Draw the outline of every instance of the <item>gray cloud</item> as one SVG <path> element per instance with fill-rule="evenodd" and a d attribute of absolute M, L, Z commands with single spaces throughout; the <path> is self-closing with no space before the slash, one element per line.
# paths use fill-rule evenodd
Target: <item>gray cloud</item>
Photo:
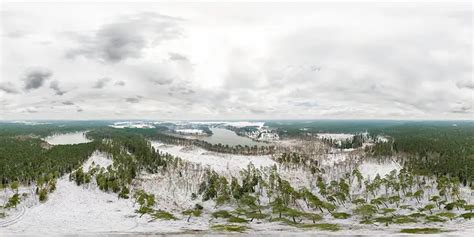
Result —
<path fill-rule="evenodd" d="M 68 92 L 67 91 L 63 90 L 59 87 L 59 82 L 55 80 L 50 83 L 50 88 L 54 90 L 56 94 L 56 95 L 60 95 L 60 96 Z"/>
<path fill-rule="evenodd" d="M 169 88 L 171 89 L 170 90 L 169 95 L 171 95 L 171 97 L 174 93 L 178 93 L 182 95 L 191 95 L 196 93 L 193 89 L 187 88 L 183 86 L 173 86 Z"/>
<path fill-rule="evenodd" d="M 43 86 L 44 82 L 49 79 L 52 75 L 52 73 L 50 70 L 43 68 L 35 68 L 37 69 L 32 69 L 28 70 L 23 78 L 24 84 L 25 82 L 24 89 L 28 91 L 29 90 L 37 89 Z"/>
<path fill-rule="evenodd" d="M 25 111 L 22 112 L 31 113 L 36 113 L 39 111 L 35 108 L 30 107 L 23 110 Z"/>
<path fill-rule="evenodd" d="M 19 93 L 18 89 L 16 89 L 16 87 L 10 82 L 4 82 L 0 83 L 0 91 L 4 91 L 6 93 L 11 94 L 15 94 Z"/>
<path fill-rule="evenodd" d="M 465 80 L 456 82 L 456 86 L 459 88 L 463 88 L 474 89 L 474 82 L 471 78 L 470 80 Z"/>
<path fill-rule="evenodd" d="M 173 79 L 172 78 L 160 77 L 154 77 L 156 78 L 152 78 L 148 79 L 154 84 L 159 85 L 167 85 L 172 83 L 173 81 Z"/>
<path fill-rule="evenodd" d="M 6 37 L 15 38 L 13 39 L 18 39 L 26 36 L 27 34 L 27 33 L 22 31 L 16 30 L 17 31 L 12 31 L 5 34 Z"/>
<path fill-rule="evenodd" d="M 93 86 L 93 88 L 97 89 L 101 89 L 105 87 L 111 79 L 107 77 L 103 77 L 105 78 L 101 78 L 97 80 Z"/>
<path fill-rule="evenodd" d="M 151 46 L 159 44 L 161 41 L 176 38 L 181 35 L 181 28 L 178 26 L 181 19 L 162 15 L 157 13 L 146 12 L 122 17 L 116 22 L 104 25 L 92 36 L 82 36 L 76 37 L 77 41 L 82 45 L 75 49 L 71 50 L 66 53 L 66 57 L 70 58 L 74 58 L 78 56 L 84 56 L 88 58 L 96 58 L 103 62 L 116 63 L 129 58 L 140 58 L 144 49 Z"/>
<path fill-rule="evenodd" d="M 130 72 L 130 76 L 137 78 L 146 82 L 161 86 L 171 84 L 176 78 L 176 72 L 170 70 L 166 65 L 158 63 L 153 63 L 147 62 L 129 67 Z"/>
<path fill-rule="evenodd" d="M 113 84 L 116 86 L 125 86 L 125 81 L 117 81 Z"/>
<path fill-rule="evenodd" d="M 73 105 L 75 104 L 71 101 L 65 101 L 61 103 L 64 105 Z"/>
<path fill-rule="evenodd" d="M 474 113 L 473 108 L 472 102 L 471 104 L 469 104 L 457 103 L 459 104 L 455 106 L 457 107 L 453 110 L 451 112 L 455 113 L 466 114 L 470 114 Z"/>
<path fill-rule="evenodd" d="M 330 6 L 296 4 L 290 8 L 279 6 L 255 6 L 255 11 L 239 11 L 239 18 L 234 14 L 237 10 L 215 6 L 217 11 L 209 12 L 200 8 L 190 8 L 185 11 L 180 7 L 143 6 L 130 4 L 112 9 L 86 4 L 76 12 L 51 5 L 45 5 L 52 14 L 41 15 L 42 7 L 28 9 L 20 16 L 3 24 L 9 26 L 2 34 L 4 55 L 16 55 L 5 62 L 1 78 L 18 78 L 19 67 L 40 62 L 54 70 L 54 78 L 35 84 L 52 87 L 47 90 L 40 89 L 26 96 L 22 92 L 24 82 L 0 83 L 0 100 L 5 105 L 0 116 L 16 118 L 143 118 L 197 119 L 384 118 L 472 119 L 472 94 L 474 87 L 472 80 L 472 10 L 447 4 L 432 7 L 422 4 L 407 9 L 395 4 L 390 10 L 360 3 L 360 11 Z M 189 17 L 189 22 L 152 13 L 139 13 L 143 10 L 161 11 Z M 65 106 L 57 96 L 65 93 L 70 88 L 74 88 L 66 96 L 77 105 Z M 28 36 L 15 39 L 4 35 L 15 30 L 27 31 Z M 74 32 L 67 35 L 51 31 L 51 25 L 56 25 L 55 29 L 69 29 Z M 38 114 L 24 114 L 27 107 L 39 108 Z M 95 18 L 83 18 L 88 8 Z M 360 34 L 360 27 L 367 29 L 368 34 Z M 269 31 L 269 23 L 280 26 Z M 118 15 L 117 12 L 128 12 L 132 15 Z M 354 20 L 345 22 L 341 15 Z M 258 14 L 262 9 L 272 14 Z M 18 27 L 23 21 L 29 27 Z M 97 78 L 110 75 L 110 80 Z M 74 112 L 83 108 L 82 115 Z M 63 60 L 67 54 L 72 60 Z M 17 86 L 21 93 L 14 94 Z M 49 46 L 41 42 L 52 41 Z M 134 95 L 144 95 L 145 100 Z"/>
<path fill-rule="evenodd" d="M 125 101 L 129 103 L 139 103 L 140 102 L 140 98 L 132 97 L 128 98 L 126 98 Z"/>
<path fill-rule="evenodd" d="M 293 104 L 296 106 L 300 106 L 310 108 L 317 107 L 318 105 L 318 103 L 311 101 L 304 101 L 300 102 L 294 102 Z"/>
<path fill-rule="evenodd" d="M 185 56 L 181 54 L 177 53 L 169 52 L 168 55 L 169 55 L 169 59 L 175 61 L 188 61 L 188 58 Z"/>

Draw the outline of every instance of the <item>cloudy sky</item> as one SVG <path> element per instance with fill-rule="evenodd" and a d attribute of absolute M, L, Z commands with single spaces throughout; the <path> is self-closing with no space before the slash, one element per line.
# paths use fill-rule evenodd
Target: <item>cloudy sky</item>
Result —
<path fill-rule="evenodd" d="M 0 119 L 276 119 L 354 118 L 359 119 L 474 119 L 473 44 L 472 4 L 337 4 L 333 5 L 318 3 L 290 4 L 256 4 L 244 3 L 198 4 L 170 3 L 154 4 L 3 4 L 1 11 L 1 33 Z"/>

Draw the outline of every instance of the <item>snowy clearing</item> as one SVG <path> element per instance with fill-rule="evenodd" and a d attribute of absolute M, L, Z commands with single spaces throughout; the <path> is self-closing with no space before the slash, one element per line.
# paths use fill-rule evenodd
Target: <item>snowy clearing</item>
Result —
<path fill-rule="evenodd" d="M 195 163 L 199 163 L 206 167 L 208 167 L 222 174 L 226 174 L 237 175 L 241 169 L 246 168 L 251 162 L 256 168 L 272 166 L 276 162 L 272 160 L 270 156 L 250 156 L 227 154 L 209 152 L 201 148 L 195 147 L 188 147 L 169 145 L 165 145 L 157 141 L 153 141 L 152 146 L 161 151 L 181 158 L 184 160 Z"/>
<path fill-rule="evenodd" d="M 176 129 L 175 132 L 183 134 L 201 135 L 206 134 L 202 131 L 204 130 L 198 129 Z"/>
<path fill-rule="evenodd" d="M 73 144 L 77 144 L 91 142 L 91 140 L 87 139 L 85 135 L 87 131 L 81 131 L 83 132 L 78 132 L 62 134 L 57 134 L 44 138 L 44 140 L 48 143 L 52 145 L 60 145 Z"/>
<path fill-rule="evenodd" d="M 339 141 L 343 141 L 348 139 L 352 139 L 354 136 L 354 134 L 336 133 L 317 133 L 317 136 L 323 139 L 330 139 Z"/>
<path fill-rule="evenodd" d="M 192 121 L 188 122 L 191 124 L 210 125 L 224 125 L 231 126 L 239 128 L 244 127 L 251 127 L 249 126 L 262 127 L 265 123 L 266 122 L 262 122 L 244 121 Z"/>
<path fill-rule="evenodd" d="M 359 167 L 360 171 L 364 177 L 373 179 L 378 173 L 381 177 L 383 177 L 388 174 L 393 170 L 396 170 L 397 172 L 402 168 L 401 165 L 393 161 L 381 163 L 378 163 L 370 161 L 364 161 Z"/>
<path fill-rule="evenodd" d="M 125 122 L 116 122 L 112 125 L 108 125 L 111 127 L 116 128 L 154 128 L 155 126 L 151 125 L 154 123 L 139 121 L 127 121 Z"/>
<path fill-rule="evenodd" d="M 113 164 L 113 161 L 107 157 L 106 153 L 94 152 L 91 156 L 83 165 L 83 169 L 85 172 L 89 170 L 94 164 L 94 166 L 98 166 L 101 168 L 107 168 L 108 166 Z"/>

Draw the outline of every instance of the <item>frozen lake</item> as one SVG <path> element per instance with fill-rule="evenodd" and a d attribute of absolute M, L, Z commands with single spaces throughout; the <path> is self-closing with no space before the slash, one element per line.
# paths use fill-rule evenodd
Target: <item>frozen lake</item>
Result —
<path fill-rule="evenodd" d="M 213 134 L 210 136 L 197 138 L 201 140 L 208 142 L 212 144 L 218 144 L 220 143 L 224 145 L 234 146 L 238 145 L 245 146 L 245 145 L 250 146 L 264 146 L 265 144 L 266 143 L 256 142 L 251 139 L 247 137 L 239 136 L 234 132 L 230 130 L 221 128 L 210 128 Z"/>
<path fill-rule="evenodd" d="M 61 134 L 57 134 L 50 136 L 46 137 L 44 140 L 50 144 L 53 145 L 77 144 L 91 142 L 91 140 L 87 139 L 85 135 L 86 131 L 81 131 L 83 132 L 78 132 Z"/>

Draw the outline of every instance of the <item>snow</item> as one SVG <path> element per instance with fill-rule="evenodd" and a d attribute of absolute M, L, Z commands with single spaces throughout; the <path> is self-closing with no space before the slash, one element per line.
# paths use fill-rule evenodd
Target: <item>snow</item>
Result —
<path fill-rule="evenodd" d="M 199 129 L 178 129 L 174 130 L 178 133 L 187 134 L 195 134 L 200 135 L 204 134 L 203 130 Z"/>
<path fill-rule="evenodd" d="M 37 205 L 27 209 L 26 213 L 20 221 L 4 229 L 4 233 L 17 234 L 23 234 L 28 233 L 33 234 L 69 234 L 81 232 L 97 232 L 114 230 L 117 231 L 124 231 L 132 228 L 136 226 L 136 219 L 128 216 L 136 216 L 133 212 L 133 204 L 127 200 L 117 200 L 116 194 L 105 193 L 97 188 L 88 189 L 83 187 L 78 186 L 74 183 L 68 181 L 66 176 L 58 180 L 56 191 L 49 195 L 49 201 Z"/>
<path fill-rule="evenodd" d="M 155 127 L 153 122 L 149 123 L 151 122 L 135 121 L 127 121 L 123 122 L 116 122 L 112 125 L 108 125 L 111 127 L 116 128 L 153 128 Z"/>
<path fill-rule="evenodd" d="M 83 132 L 78 132 L 62 134 L 57 134 L 44 138 L 44 140 L 48 143 L 52 145 L 76 144 L 91 142 L 90 141 L 92 140 L 87 139 L 85 135 L 86 131 L 81 131 Z"/>
<path fill-rule="evenodd" d="M 371 161 L 364 161 L 359 167 L 359 169 L 362 175 L 366 178 L 368 177 L 373 178 L 378 174 L 382 177 L 383 177 L 388 174 L 393 170 L 396 170 L 397 172 L 402 168 L 401 165 L 393 161 L 386 162 L 382 163 L 378 163 Z"/>
<path fill-rule="evenodd" d="M 384 143 L 389 141 L 387 137 L 381 136 L 380 135 L 376 137 L 376 141 L 379 142 Z"/>
<path fill-rule="evenodd" d="M 100 190 L 93 184 L 82 186 L 78 186 L 73 182 L 68 181 L 67 175 L 58 180 L 56 191 L 50 195 L 46 203 L 18 207 L 18 221 L 1 229 L 2 236 L 15 235 L 56 235 L 87 234 L 91 235 L 106 234 L 195 234 L 202 230 L 203 235 L 214 233 L 209 227 L 214 224 L 224 223 L 223 220 L 211 220 L 209 213 L 214 210 L 212 201 L 191 200 L 190 195 L 201 181 L 200 177 L 203 171 L 192 167 L 180 167 L 175 170 L 156 174 L 143 174 L 137 181 L 135 188 L 142 188 L 155 195 L 157 203 L 154 208 L 166 210 L 174 214 L 180 220 L 172 221 L 152 221 L 148 215 L 141 217 L 134 212 L 136 208 L 131 199 L 118 199 L 116 193 L 107 193 Z M 383 235 L 397 234 L 403 228 L 440 227 L 440 224 L 433 223 L 429 224 L 425 223 L 387 226 L 375 225 L 370 226 L 359 224 L 354 219 L 340 220 L 325 215 L 324 223 L 336 223 L 343 227 L 341 231 L 333 232 L 323 231 L 315 229 L 305 230 L 274 222 L 266 222 L 260 223 L 256 221 L 247 224 L 251 228 L 246 233 L 253 234 L 278 235 Z M 167 146 L 153 141 L 153 145 L 163 151 L 172 151 L 178 154 L 191 154 L 196 157 L 186 157 L 197 162 L 203 157 L 203 164 L 213 163 L 206 156 L 219 159 L 220 155 L 206 153 L 199 149 L 184 149 L 178 146 Z M 441 225 L 443 229 L 454 230 L 446 234 L 469 236 L 474 229 L 474 221 L 455 220 Z M 368 162 L 361 165 L 362 173 L 386 172 L 397 165 L 394 161 L 388 164 L 381 164 L 373 162 Z M 310 180 L 299 170 L 292 169 L 286 172 L 281 171 L 284 178 L 306 186 Z M 199 218 L 192 217 L 188 223 L 186 216 L 179 214 L 183 209 L 191 207 L 196 203 L 203 204 L 205 213 Z M 110 162 L 102 153 L 94 153 L 84 166 L 93 162 L 102 166 Z M 34 192 L 33 188 L 22 188 L 20 192 Z M 242 166 L 231 164 L 230 169 L 238 169 Z M 182 187 L 190 182 L 192 186 L 187 190 Z M 213 164 L 209 166 L 216 169 L 222 168 Z M 37 199 L 33 194 L 29 199 Z M 24 214 L 20 213 L 24 207 Z M 347 153 L 331 155 L 343 155 Z"/>
<path fill-rule="evenodd" d="M 342 153 L 332 153 L 328 154 L 322 159 L 321 164 L 324 166 L 332 166 L 343 162 L 347 159 L 349 154 L 341 152 Z"/>
<path fill-rule="evenodd" d="M 232 174 L 237 175 L 240 169 L 246 168 L 250 162 L 256 167 L 266 167 L 274 165 L 275 163 L 269 155 L 254 156 L 250 156 L 229 154 L 215 153 L 196 147 L 188 147 L 169 145 L 165 145 L 159 142 L 153 141 L 152 146 L 161 151 L 181 158 L 184 160 L 195 163 L 199 163 L 206 167 L 208 167 L 222 174 Z"/>
<path fill-rule="evenodd" d="M 98 152 L 94 152 L 91 156 L 83 165 L 83 169 L 84 171 L 88 171 L 91 167 L 92 165 L 97 166 L 98 166 L 101 168 L 107 168 L 108 166 L 113 164 L 113 161 L 107 157 L 108 156 L 104 153 Z"/>
<path fill-rule="evenodd" d="M 136 208 L 130 199 L 118 199 L 116 193 L 107 193 L 100 190 L 95 186 L 88 187 L 84 186 L 78 186 L 73 182 L 68 181 L 66 176 L 58 180 L 56 191 L 50 194 L 48 200 L 45 202 L 26 209 L 25 213 L 17 223 L 1 228 L 2 235 L 51 235 L 90 234 L 109 233 L 116 234 L 139 233 L 167 233 L 180 232 L 197 229 L 208 229 L 209 227 L 204 219 L 195 219 L 188 223 L 185 218 L 175 221 L 159 221 L 149 222 L 150 218 L 147 216 L 140 217 L 134 212 Z"/>
<path fill-rule="evenodd" d="M 34 126 L 35 125 L 43 125 L 52 124 L 50 123 L 44 122 L 28 121 L 14 121 L 11 123 L 16 123 L 21 124 Z"/>
<path fill-rule="evenodd" d="M 247 127 L 252 126 L 261 127 L 266 123 L 264 122 L 253 122 L 245 121 L 242 121 L 238 122 L 225 122 L 226 125 L 240 128 L 243 127 Z"/>
<path fill-rule="evenodd" d="M 323 139 L 329 139 L 341 141 L 349 139 L 352 139 L 354 136 L 354 134 L 336 133 L 317 133 L 317 136 Z"/>
<path fill-rule="evenodd" d="M 191 121 L 190 124 L 194 124 L 211 125 L 216 125 L 220 124 L 229 126 L 238 127 L 236 128 L 247 127 L 252 126 L 261 127 L 266 123 L 264 122 L 244 121 Z"/>
<path fill-rule="evenodd" d="M 202 230 L 202 235 L 215 234 L 209 227 L 214 224 L 224 223 L 224 220 L 211 220 L 209 213 L 215 210 L 213 201 L 204 202 L 199 198 L 193 201 L 190 194 L 196 191 L 203 180 L 204 168 L 210 168 L 225 176 L 238 176 L 241 169 L 246 168 L 249 163 L 268 169 L 276 163 L 268 156 L 245 156 L 210 152 L 200 148 L 168 145 L 153 140 L 152 145 L 159 150 L 186 160 L 178 167 L 154 174 L 142 173 L 139 178 L 133 181 L 133 190 L 141 189 L 154 194 L 157 202 L 154 208 L 165 210 L 174 214 L 180 220 L 172 221 L 152 221 L 148 215 L 141 217 L 134 212 L 136 207 L 131 199 L 118 199 L 117 194 L 103 192 L 93 183 L 81 186 L 69 181 L 66 175 L 58 180 L 57 190 L 49 195 L 47 202 L 39 203 L 32 187 L 22 187 L 19 193 L 29 193 L 28 200 L 24 200 L 21 205 L 8 216 L 6 221 L 8 225 L 3 226 L 4 221 L 0 219 L 1 236 L 7 235 L 53 235 L 88 234 L 92 235 L 105 234 L 195 234 Z M 340 220 L 325 214 L 323 223 L 337 223 L 342 227 L 342 231 L 332 232 L 317 230 L 304 230 L 274 222 L 267 221 L 260 223 L 256 221 L 249 223 L 248 234 L 283 235 L 386 235 L 399 234 L 400 229 L 405 228 L 435 227 L 452 230 L 449 235 L 471 236 L 474 229 L 474 221 L 456 220 L 440 224 L 434 223 L 423 223 L 400 225 L 361 225 L 356 218 Z M 401 166 L 394 161 L 382 162 L 364 160 L 359 163 L 359 169 L 364 176 L 373 179 L 377 173 L 384 176 L 394 170 L 400 170 Z M 314 176 L 300 168 L 280 168 L 279 174 L 297 188 L 303 186 L 309 187 L 314 186 Z M 335 173 L 344 174 L 335 169 L 353 161 L 352 152 L 344 151 L 335 153 L 321 154 L 322 165 L 332 167 Z M 82 165 L 86 171 L 93 163 L 103 168 L 113 163 L 105 153 L 96 152 Z M 204 214 L 198 218 L 192 217 L 188 223 L 186 217 L 180 214 L 183 209 L 191 208 L 196 202 L 204 206 Z M 463 190 L 463 198 L 472 203 L 472 197 L 466 197 L 470 190 Z M 337 211 L 346 211 L 354 208 L 353 204 L 348 204 Z M 425 198 L 421 204 L 425 205 L 429 201 Z M 5 195 L 11 195 L 12 191 L 6 190 Z M 354 181 L 352 189 L 358 189 Z M 0 192 L 0 201 L 6 198 L 1 199 L 4 192 Z M 413 200 L 412 206 L 417 206 L 416 201 Z M 268 201 L 262 196 L 263 204 Z M 361 189 L 353 193 L 362 193 Z M 290 144 L 295 141 L 284 141 Z M 225 205 L 223 209 L 231 207 Z M 12 218 L 14 222 L 7 222 Z M 431 193 L 430 189 L 424 192 Z"/>

